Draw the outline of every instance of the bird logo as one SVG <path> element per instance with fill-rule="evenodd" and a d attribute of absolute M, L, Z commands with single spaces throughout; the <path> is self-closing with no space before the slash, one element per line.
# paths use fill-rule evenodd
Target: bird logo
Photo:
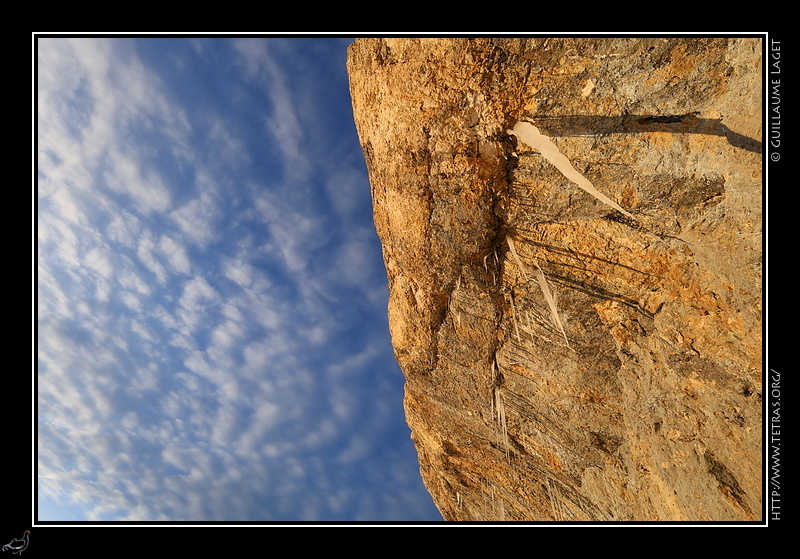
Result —
<path fill-rule="evenodd" d="M 27 548 L 29 541 L 29 531 L 26 529 L 21 539 L 14 539 L 8 543 L 3 546 L 3 551 L 11 551 L 15 554 L 20 554 Z"/>

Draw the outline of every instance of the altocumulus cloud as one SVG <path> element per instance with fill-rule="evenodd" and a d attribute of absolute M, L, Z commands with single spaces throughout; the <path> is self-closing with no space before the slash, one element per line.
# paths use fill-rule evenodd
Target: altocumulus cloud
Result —
<path fill-rule="evenodd" d="M 380 250 L 371 221 L 369 189 L 352 121 L 344 66 L 346 39 L 192 38 L 55 38 L 37 39 L 37 459 L 39 520 L 252 521 L 425 521 L 441 519 L 421 484 L 415 455 L 402 414 L 402 378 L 393 358 L 385 322 L 386 288 Z"/>

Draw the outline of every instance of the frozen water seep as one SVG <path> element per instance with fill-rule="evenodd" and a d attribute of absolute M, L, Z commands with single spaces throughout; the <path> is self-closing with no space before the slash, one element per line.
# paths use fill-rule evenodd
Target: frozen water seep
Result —
<path fill-rule="evenodd" d="M 541 153 L 546 160 L 553 165 L 568 179 L 600 201 L 608 205 L 631 219 L 636 219 L 631 214 L 601 192 L 587 179 L 576 170 L 567 158 L 560 152 L 555 144 L 548 137 L 544 135 L 534 126 L 528 122 L 520 121 L 507 133 L 514 135 L 525 144 Z"/>
<path fill-rule="evenodd" d="M 565 329 L 558 312 L 556 302 L 548 285 L 543 271 L 536 260 L 533 261 L 536 268 L 535 275 L 550 310 L 553 321 L 557 325 L 565 340 L 567 347 L 570 347 L 568 338 Z M 527 282 L 528 277 L 521 259 L 518 255 L 513 241 L 510 235 L 506 239 L 510 250 L 524 278 Z M 512 302 L 514 324 L 517 331 L 517 336 L 519 340 L 519 334 L 516 319 L 517 315 L 512 296 L 511 302 Z"/>

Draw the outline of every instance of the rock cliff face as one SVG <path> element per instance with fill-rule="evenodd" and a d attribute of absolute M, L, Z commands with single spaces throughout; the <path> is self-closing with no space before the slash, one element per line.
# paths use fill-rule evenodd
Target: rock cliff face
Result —
<path fill-rule="evenodd" d="M 762 46 L 760 38 L 647 38 L 357 39 L 350 48 L 348 64 L 355 118 L 370 176 L 376 224 L 390 285 L 389 322 L 397 359 L 406 377 L 405 408 L 426 485 L 445 520 L 623 521 L 753 521 L 762 517 L 762 98 Z"/>

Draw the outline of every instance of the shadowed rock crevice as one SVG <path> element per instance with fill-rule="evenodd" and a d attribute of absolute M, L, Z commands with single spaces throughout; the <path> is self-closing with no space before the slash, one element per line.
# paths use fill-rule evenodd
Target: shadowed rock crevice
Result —
<path fill-rule="evenodd" d="M 725 137 L 730 145 L 754 153 L 762 153 L 762 141 L 734 132 L 723 123 L 721 118 L 699 118 L 695 112 L 681 115 L 624 115 L 614 117 L 591 115 L 547 116 L 532 116 L 524 118 L 533 123 L 549 136 L 587 136 L 615 134 L 638 134 L 654 132 L 676 134 L 699 134 Z"/>

